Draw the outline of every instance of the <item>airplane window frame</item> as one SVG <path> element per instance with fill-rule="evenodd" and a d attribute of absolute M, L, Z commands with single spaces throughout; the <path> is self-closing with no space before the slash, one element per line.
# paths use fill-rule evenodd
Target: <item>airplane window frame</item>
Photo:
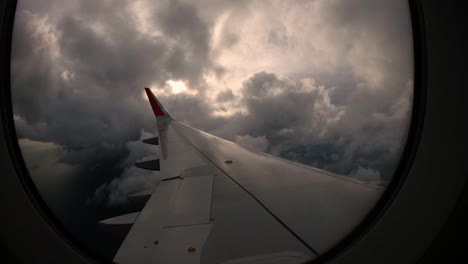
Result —
<path fill-rule="evenodd" d="M 15 13 L 16 1 L 5 1 L 0 4 L 0 9 L 3 15 L 0 25 L 2 30 L 0 46 L 1 69 L 0 84 L 2 86 L 0 99 L 1 111 L 0 125 L 5 137 L 0 139 L 1 158 L 1 165 L 0 169 L 7 172 L 6 182 L 9 190 L 2 194 L 2 200 L 7 197 L 15 202 L 12 206 L 17 206 L 18 213 L 17 218 L 19 224 L 32 223 L 31 226 L 25 226 L 25 234 L 19 234 L 22 239 L 29 235 L 36 232 L 47 236 L 44 246 L 33 243 L 38 248 L 32 248 L 30 254 L 34 256 L 41 255 L 40 249 L 50 253 L 52 248 L 57 247 L 57 251 L 64 250 L 65 257 L 72 257 L 74 261 L 66 261 L 72 263 L 82 263 L 98 261 L 102 263 L 108 262 L 93 255 L 89 249 L 73 240 L 55 219 L 43 201 L 34 186 L 23 161 L 16 136 L 12 112 L 10 96 L 9 73 L 11 38 Z M 380 225 L 381 218 L 397 205 L 393 203 L 404 187 L 414 189 L 414 180 L 411 185 L 405 186 L 411 176 L 410 171 L 415 165 L 415 159 L 422 154 L 416 152 L 420 147 L 422 135 L 429 129 L 423 129 L 426 112 L 425 106 L 429 97 L 434 100 L 428 93 L 428 55 L 426 25 L 434 25 L 427 22 L 424 11 L 433 14 L 435 7 L 429 4 L 423 5 L 419 0 L 409 0 L 413 33 L 414 79 L 414 91 L 411 121 L 404 152 L 400 158 L 399 164 L 391 182 L 375 207 L 358 227 L 342 241 L 332 249 L 311 263 L 321 263 L 339 261 L 356 261 L 356 253 L 350 252 L 356 244 L 362 244 L 363 237 L 378 228 L 382 229 Z M 5 239 L 2 235 L 0 242 L 5 244 Z M 45 256 L 52 261 L 55 256 Z M 19 230 L 15 226 L 14 230 L 8 230 L 8 232 Z M 32 243 L 26 241 L 21 239 L 25 243 Z M 33 219 L 38 220 L 33 224 Z M 463 188 L 462 183 L 459 188 Z"/>

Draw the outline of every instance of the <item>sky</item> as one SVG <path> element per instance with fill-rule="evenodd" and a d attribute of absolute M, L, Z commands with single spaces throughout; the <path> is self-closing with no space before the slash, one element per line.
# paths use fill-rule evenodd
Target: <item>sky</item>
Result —
<path fill-rule="evenodd" d="M 173 0 L 161 1 L 137 0 L 133 1 L 115 0 L 92 1 L 20 0 L 16 11 L 11 60 L 11 83 L 14 118 L 19 142 L 32 178 L 47 200 L 53 203 L 58 182 L 72 182 L 79 178 L 84 187 L 79 202 L 87 206 L 115 207 L 126 205 L 126 194 L 152 184 L 157 175 L 134 168 L 133 162 L 157 156 L 157 150 L 139 141 L 154 134 L 156 123 L 143 89 L 149 86 L 173 117 L 196 128 L 237 143 L 249 149 L 267 153 L 365 181 L 384 183 L 390 181 L 403 148 L 410 119 L 413 89 L 413 69 L 412 36 L 408 3 L 402 0 L 322 0 L 272 1 Z"/>

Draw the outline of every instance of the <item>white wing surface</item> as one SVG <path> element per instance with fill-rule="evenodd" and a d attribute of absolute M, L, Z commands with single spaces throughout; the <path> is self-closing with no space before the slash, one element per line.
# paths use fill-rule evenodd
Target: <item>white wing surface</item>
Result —
<path fill-rule="evenodd" d="M 130 197 L 149 199 L 141 212 L 124 217 L 132 226 L 114 259 L 116 263 L 298 263 L 316 258 L 338 242 L 362 221 L 382 193 L 382 189 L 342 176 L 264 154 L 251 152 L 233 143 L 213 136 L 172 119 L 150 90 L 145 88 L 154 113 L 157 119 L 159 138 L 146 140 L 147 144 L 160 145 L 160 160 L 137 164 L 141 168 L 160 170 L 163 180 L 151 191 L 143 191 Z M 105 220 L 107 224 L 122 223 L 119 217 L 111 221 Z"/>

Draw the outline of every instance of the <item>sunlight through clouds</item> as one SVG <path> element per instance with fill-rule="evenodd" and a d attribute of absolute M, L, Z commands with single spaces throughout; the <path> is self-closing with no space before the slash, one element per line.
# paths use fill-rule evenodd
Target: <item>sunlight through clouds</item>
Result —
<path fill-rule="evenodd" d="M 179 80 L 179 81 L 168 80 L 166 83 L 167 84 L 171 87 L 172 91 L 172 93 L 177 94 L 182 92 L 186 92 L 187 90 L 187 88 L 184 82 Z"/>
<path fill-rule="evenodd" d="M 12 87 L 13 105 L 20 138 L 50 142 L 69 148 L 86 163 L 96 158 L 104 159 L 108 150 L 107 146 L 121 146 L 138 139 L 142 128 L 150 132 L 156 127 L 143 88 L 150 87 L 172 115 L 180 121 L 228 140 L 243 142 L 274 155 L 322 168 L 340 174 L 352 176 L 365 170 L 379 176 L 382 181 L 390 181 L 409 124 L 413 83 L 412 44 L 409 11 L 406 1 L 361 0 L 351 1 L 184 1 L 70 1 L 66 6 L 53 0 L 42 0 L 43 4 L 33 1 L 20 1 L 15 23 L 12 57 Z M 123 147 L 114 157 L 128 154 Z M 55 6 L 48 10 L 43 8 L 44 2 Z"/>

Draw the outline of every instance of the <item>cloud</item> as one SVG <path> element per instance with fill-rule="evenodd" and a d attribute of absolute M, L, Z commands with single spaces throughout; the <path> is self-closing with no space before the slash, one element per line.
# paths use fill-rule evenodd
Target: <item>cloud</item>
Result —
<path fill-rule="evenodd" d="M 310 78 L 294 80 L 271 73 L 261 72 L 255 74 L 243 83 L 241 103 L 247 111 L 221 121 L 222 126 L 209 132 L 242 143 L 245 139 L 264 138 L 268 144 L 268 153 L 336 172 L 345 175 L 355 176 L 355 171 L 360 167 L 365 167 L 378 172 L 384 181 L 388 181 L 393 174 L 407 129 L 411 98 L 412 83 L 407 83 L 398 89 L 405 91 L 388 103 L 385 98 L 387 94 L 374 91 L 357 89 L 345 105 L 333 104 L 331 96 L 336 88 L 323 86 Z"/>
<path fill-rule="evenodd" d="M 232 91 L 233 90 L 227 89 L 224 91 L 220 92 L 217 96 L 216 101 L 221 102 L 227 102 L 232 100 L 236 97 L 235 96 Z"/>
<path fill-rule="evenodd" d="M 142 88 L 149 85 L 173 117 L 195 127 L 251 148 L 336 172 L 359 177 L 357 172 L 378 175 L 384 181 L 391 179 L 408 127 L 413 85 L 412 42 L 408 5 L 406 1 L 326 1 L 322 0 L 290 2 L 280 1 L 145 1 L 70 1 L 65 4 L 57 0 L 20 1 L 15 22 L 12 56 L 12 96 L 15 122 L 19 138 L 52 143 L 65 149 L 59 162 L 89 170 L 112 164 L 125 171 L 113 181 L 108 181 L 96 191 L 96 200 L 104 199 L 108 204 L 124 202 L 126 193 L 149 186 L 148 176 L 130 166 L 134 161 L 150 154 L 152 150 L 138 141 L 146 131 L 155 131 L 156 125 Z M 168 85 L 168 81 L 185 83 L 186 88 L 175 95 Z"/>
<path fill-rule="evenodd" d="M 381 181 L 381 177 L 379 172 L 371 169 L 368 169 L 358 166 L 356 170 L 355 170 L 349 175 L 352 177 L 359 180 L 366 182 L 379 182 Z"/>
<path fill-rule="evenodd" d="M 61 158 L 62 158 L 66 155 L 67 151 L 65 147 L 49 142 L 34 141 L 27 139 L 20 139 L 19 142 L 22 154 L 27 161 L 26 165 L 32 173 L 37 173 L 43 175 L 50 175 L 50 177 L 54 177 L 62 174 L 66 175 L 66 173 L 61 173 L 64 171 L 72 171 L 77 168 L 61 162 Z"/>
<path fill-rule="evenodd" d="M 68 188 L 71 188 L 70 183 L 73 182 L 73 177 L 79 174 L 80 168 L 78 165 L 71 165 L 61 160 L 67 155 L 68 151 L 66 147 L 58 145 L 52 142 L 47 142 L 35 141 L 28 139 L 20 139 L 19 144 L 25 163 L 30 175 L 33 175 L 32 179 L 38 189 L 46 200 L 48 202 L 58 199 L 65 193 Z M 55 188 L 60 185 L 63 188 Z"/>
<path fill-rule="evenodd" d="M 235 143 L 236 143 L 247 149 L 259 152 L 266 152 L 268 148 L 269 144 L 265 136 L 261 136 L 255 138 L 249 135 L 245 135 L 247 136 L 236 136 Z"/>
<path fill-rule="evenodd" d="M 141 107 L 145 102 L 142 88 L 153 84 L 163 86 L 169 79 L 186 80 L 192 84 L 191 89 L 202 89 L 202 77 L 204 69 L 212 65 L 208 54 L 209 31 L 206 24 L 198 17 L 197 10 L 189 4 L 170 1 L 154 12 L 151 28 L 160 31 L 165 36 L 155 36 L 151 34 L 142 34 L 136 26 L 133 19 L 135 10 L 128 3 L 120 5 L 108 2 L 86 3 L 79 1 L 63 9 L 61 13 L 43 14 L 28 10 L 29 6 L 25 3 L 19 7 L 16 19 L 12 57 L 12 74 L 13 100 L 15 115 L 27 122 L 31 128 L 38 122 L 44 124 L 41 131 L 24 131 L 22 136 L 44 140 L 51 140 L 74 148 L 94 145 L 98 142 L 105 142 L 110 144 L 121 143 L 138 137 L 138 131 L 142 128 L 149 130 L 154 128 L 151 116 L 145 114 L 148 108 Z M 106 11 L 115 15 L 103 15 Z"/>
<path fill-rule="evenodd" d="M 115 206 L 128 203 L 127 195 L 141 191 L 152 189 L 159 181 L 159 172 L 141 169 L 134 166 L 135 162 L 143 160 L 154 159 L 158 159 L 157 146 L 147 144 L 140 142 L 143 140 L 154 136 L 151 133 L 141 130 L 140 138 L 135 141 L 131 141 L 126 144 L 128 151 L 126 158 L 119 163 L 120 167 L 124 168 L 123 172 L 120 176 L 116 177 L 109 182 L 104 183 L 97 188 L 92 198 L 89 198 L 87 202 L 89 204 L 93 203 L 102 204 L 109 206 Z"/>
<path fill-rule="evenodd" d="M 103 203 L 107 206 L 115 206 L 129 203 L 128 202 L 127 195 L 141 191 L 147 190 L 151 190 L 159 181 L 156 176 L 150 173 L 146 172 L 141 172 L 141 169 L 135 168 L 127 168 L 121 176 L 114 179 L 111 182 L 103 184 L 96 189 L 93 199 L 90 201 L 93 203 Z"/>
<path fill-rule="evenodd" d="M 208 26 L 199 16 L 196 9 L 193 5 L 179 1 L 167 1 L 163 8 L 158 9 L 154 16 L 156 23 L 165 36 L 173 40 L 174 44 L 172 48 L 172 52 L 165 63 L 166 68 L 171 69 L 171 78 L 176 79 L 184 79 L 188 80 L 192 87 L 202 88 L 200 82 L 205 68 L 209 68 L 211 64 L 209 53 L 210 32 Z"/>

